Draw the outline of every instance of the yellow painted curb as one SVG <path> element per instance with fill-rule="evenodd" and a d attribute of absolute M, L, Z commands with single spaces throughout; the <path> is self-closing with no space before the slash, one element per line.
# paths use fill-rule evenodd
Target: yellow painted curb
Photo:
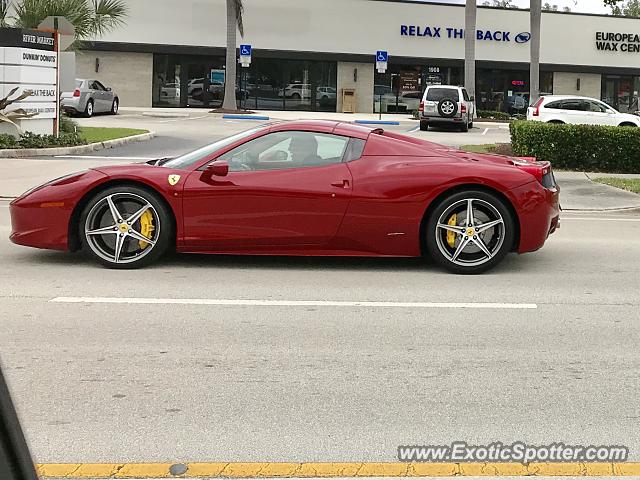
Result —
<path fill-rule="evenodd" d="M 230 462 L 202 463 L 178 464 L 162 463 L 58 464 L 40 464 L 36 466 L 38 474 L 43 478 L 91 478 L 95 479 L 148 478 L 316 478 L 343 477 L 441 477 L 468 476 L 578 476 L 593 477 L 640 476 L 640 463 L 533 463 L 526 465 L 515 463 L 402 463 L 398 462 L 382 463 L 270 463 Z"/>

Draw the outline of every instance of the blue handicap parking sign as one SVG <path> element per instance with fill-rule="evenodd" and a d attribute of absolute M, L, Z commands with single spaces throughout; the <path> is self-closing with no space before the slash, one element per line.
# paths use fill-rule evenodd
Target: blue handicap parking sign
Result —
<path fill-rule="evenodd" d="M 240 55 L 243 56 L 251 56 L 252 54 L 252 46 L 250 45 L 240 45 Z"/>
<path fill-rule="evenodd" d="M 388 52 L 386 51 L 377 51 L 376 56 L 376 61 L 379 62 L 388 62 Z"/>

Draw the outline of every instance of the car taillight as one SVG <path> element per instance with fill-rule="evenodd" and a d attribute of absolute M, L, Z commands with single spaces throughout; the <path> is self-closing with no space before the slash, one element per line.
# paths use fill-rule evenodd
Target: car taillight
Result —
<path fill-rule="evenodd" d="M 544 98 L 543 96 L 538 99 L 538 101 L 531 107 L 533 107 L 533 111 L 532 115 L 536 117 L 540 115 L 540 107 L 544 100 Z"/>
<path fill-rule="evenodd" d="M 467 110 L 466 104 L 463 103 L 461 107 L 461 113 L 464 114 L 468 111 Z"/>
<path fill-rule="evenodd" d="M 73 95 L 75 97 L 80 97 L 81 93 L 79 89 L 75 89 Z"/>
<path fill-rule="evenodd" d="M 520 157 L 518 158 L 512 159 L 513 164 L 522 170 L 532 175 L 546 188 L 550 189 L 556 187 L 556 184 L 551 165 L 548 161 L 538 163 L 534 157 Z"/>
<path fill-rule="evenodd" d="M 419 107 L 419 112 L 424 112 L 424 101 L 421 101 Z"/>

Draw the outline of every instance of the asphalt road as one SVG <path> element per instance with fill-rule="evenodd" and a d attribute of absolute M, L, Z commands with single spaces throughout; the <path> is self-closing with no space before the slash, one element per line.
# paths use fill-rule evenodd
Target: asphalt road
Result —
<path fill-rule="evenodd" d="M 509 257 L 495 272 L 477 277 L 451 276 L 420 260 L 173 256 L 149 269 L 123 272 L 103 269 L 81 255 L 34 250 L 10 244 L 7 201 L 0 200 L 0 357 L 37 462 L 272 461 L 394 461 L 399 444 L 448 444 L 459 439 L 472 443 L 509 442 L 629 445 L 634 461 L 640 461 L 639 405 L 640 381 L 640 211 L 599 214 L 565 213 L 561 228 L 538 253 Z M 95 158 L 26 160 L 18 177 L 8 162 L 0 165 L 1 178 L 13 178 L 12 189 L 26 189 L 46 169 L 124 161 L 124 157 L 162 157 L 248 127 L 247 122 L 210 124 L 207 119 L 141 119 L 136 116 L 120 118 L 133 126 L 154 123 L 159 135 L 153 142 L 96 153 Z M 51 302 L 58 297 L 89 297 L 87 303 Z M 383 307 L 345 305 L 337 302 L 389 302 Z M 450 132 L 417 133 L 442 140 Z M 135 298 L 154 299 L 155 304 L 135 303 Z"/>
<path fill-rule="evenodd" d="M 77 255 L 33 250 L 9 244 L 7 207 L 0 206 L 0 235 L 1 356 L 33 451 L 38 462 L 207 460 L 212 461 L 393 461 L 398 444 L 446 444 L 458 439 L 472 442 L 509 441 L 627 444 L 639 460 L 639 352 L 640 216 L 631 214 L 602 217 L 571 215 L 542 251 L 521 257 L 511 256 L 496 272 L 478 277 L 453 277 L 417 260 L 319 259 L 175 256 L 150 269 L 126 272 L 105 270 Z M 497 302 L 537 304 L 537 309 L 476 309 L 391 306 L 381 308 L 314 305 L 296 306 L 53 303 L 49 300 L 61 296 L 117 298 L 428 302 Z"/>

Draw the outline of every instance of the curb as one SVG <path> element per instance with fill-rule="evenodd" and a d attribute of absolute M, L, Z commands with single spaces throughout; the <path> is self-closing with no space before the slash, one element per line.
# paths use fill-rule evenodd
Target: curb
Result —
<path fill-rule="evenodd" d="M 343 477 L 359 478 L 382 477 L 444 477 L 467 476 L 576 476 L 585 477 L 640 476 L 640 463 L 533 463 L 527 464 L 509 463 L 315 463 L 190 463 L 74 464 L 45 464 L 37 465 L 37 472 L 43 478 L 91 478 L 95 479 L 114 478 L 247 478 L 320 478 Z"/>
<path fill-rule="evenodd" d="M 131 143 L 147 141 L 155 137 L 155 132 L 149 132 L 141 134 L 84 145 L 69 147 L 61 147 L 34 149 L 8 149 L 0 150 L 0 158 L 26 158 L 42 156 L 53 156 L 90 153 L 94 151 L 112 148 Z"/>
<path fill-rule="evenodd" d="M 187 113 L 181 113 L 175 112 L 177 113 L 167 112 L 142 112 L 142 116 L 152 117 L 157 118 L 188 118 L 191 116 Z"/>

